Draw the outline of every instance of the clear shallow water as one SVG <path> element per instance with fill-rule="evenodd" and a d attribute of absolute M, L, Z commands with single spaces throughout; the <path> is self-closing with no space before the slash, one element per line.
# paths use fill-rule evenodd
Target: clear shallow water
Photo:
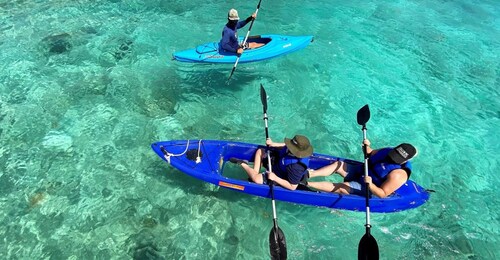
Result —
<path fill-rule="evenodd" d="M 365 2 L 361 5 L 326 0 L 304 5 L 302 1 L 263 2 L 251 34 L 275 33 L 292 35 L 313 34 L 316 40 L 304 50 L 265 62 L 239 65 L 231 83 L 224 85 L 232 66 L 179 64 L 169 60 L 173 52 L 218 39 L 228 8 L 237 7 L 242 18 L 254 11 L 256 3 L 245 2 L 236 7 L 226 3 L 193 1 L 114 1 L 28 1 L 0 1 L 0 219 L 2 224 L 0 252 L 4 258 L 99 259 L 156 256 L 167 259 L 260 259 L 268 257 L 268 234 L 272 224 L 271 201 L 203 184 L 164 164 L 148 147 L 154 141 L 172 139 L 223 139 L 262 143 L 264 135 L 258 84 L 263 83 L 269 96 L 270 136 L 276 140 L 299 133 L 310 136 L 316 151 L 360 159 L 361 132 L 355 120 L 356 111 L 364 104 L 370 104 L 372 116 L 368 125 L 368 138 L 378 147 L 409 141 L 420 149 L 412 178 L 423 186 L 436 191 L 429 202 L 418 209 L 392 214 L 372 214 L 373 234 L 378 241 L 382 259 L 498 259 L 499 218 L 498 163 L 500 114 L 499 95 L 499 5 L 495 0 L 478 3 L 437 1 Z M 286 235 L 290 259 L 355 259 L 358 243 L 364 232 L 364 213 L 338 211 L 277 202 L 279 224 Z"/>

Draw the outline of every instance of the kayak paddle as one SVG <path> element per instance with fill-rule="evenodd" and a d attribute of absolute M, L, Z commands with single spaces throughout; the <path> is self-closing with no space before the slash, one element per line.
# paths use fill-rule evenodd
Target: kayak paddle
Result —
<path fill-rule="evenodd" d="M 238 56 L 233 67 L 229 77 L 226 83 L 230 83 L 229 82 L 235 70 L 240 58 L 243 53 L 239 55 Z M 255 20 L 256 19 L 252 19 L 250 26 L 244 39 L 242 46 L 245 46 L 246 43 L 253 25 L 253 24 Z M 259 10 L 260 6 L 262 0 L 259 0 L 259 1 L 255 12 L 256 16 Z M 244 52 L 244 49 L 243 50 Z"/>
<path fill-rule="evenodd" d="M 377 242 L 370 232 L 371 227 L 370 220 L 369 195 L 370 193 L 369 187 L 367 182 L 366 185 L 366 223 L 365 225 L 366 229 L 366 233 L 361 239 L 359 243 L 358 250 L 358 259 L 372 259 L 379 260 L 379 251 Z M 365 104 L 357 113 L 357 121 L 359 125 L 362 125 L 363 136 L 363 140 L 366 140 L 366 124 L 370 118 L 370 113 L 369 106 Z M 364 172 L 365 176 L 368 176 L 368 161 L 367 146 L 363 144 L 364 162 Z"/>
<path fill-rule="evenodd" d="M 274 194 L 273 188 L 274 182 L 268 179 L 269 183 L 271 196 L 272 200 L 273 216 L 273 227 L 270 232 L 269 240 L 271 259 L 287 259 L 287 255 L 286 242 L 285 236 L 282 230 L 278 226 Z M 267 107 L 267 95 L 265 90 L 262 84 L 260 86 L 260 94 L 263 107 L 263 110 L 265 126 L 266 142 L 269 138 L 268 126 Z M 272 172 L 271 158 L 269 149 L 267 149 L 267 153 L 269 172 Z"/>

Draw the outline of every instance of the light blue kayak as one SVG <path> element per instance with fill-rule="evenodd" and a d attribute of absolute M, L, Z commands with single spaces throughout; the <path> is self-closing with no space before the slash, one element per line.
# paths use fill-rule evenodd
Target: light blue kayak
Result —
<path fill-rule="evenodd" d="M 261 35 L 257 36 L 250 36 L 247 40 L 247 42 L 251 42 L 264 43 L 264 46 L 254 49 L 248 49 L 244 51 L 240 58 L 239 63 L 255 62 L 270 59 L 278 56 L 283 55 L 305 48 L 309 43 L 313 41 L 313 36 L 296 36 L 274 35 Z M 219 42 L 212 42 L 200 45 L 195 48 L 176 52 L 173 55 L 173 60 L 184 62 L 203 63 L 235 63 L 238 56 L 234 53 L 219 50 Z M 243 37 L 239 37 L 240 42 L 243 42 Z"/>
<path fill-rule="evenodd" d="M 153 143 L 151 147 L 157 155 L 172 166 L 193 177 L 217 186 L 260 197 L 271 198 L 269 185 L 253 183 L 247 180 L 247 176 L 242 169 L 238 168 L 239 172 L 238 176 L 231 176 L 225 169 L 226 164 L 231 157 L 252 161 L 256 150 L 264 147 L 255 144 L 218 140 L 175 140 L 171 141 L 162 141 Z M 274 195 L 276 200 L 315 206 L 354 211 L 366 211 L 366 200 L 364 196 L 335 194 L 335 193 L 306 190 L 290 190 L 277 186 L 274 189 Z M 404 185 L 387 198 L 371 197 L 370 202 L 370 212 L 396 212 L 419 207 L 428 201 L 431 193 L 410 179 Z M 364 164 L 361 162 L 329 155 L 314 153 L 310 160 L 310 169 L 317 169 L 340 159 L 349 164 Z"/>

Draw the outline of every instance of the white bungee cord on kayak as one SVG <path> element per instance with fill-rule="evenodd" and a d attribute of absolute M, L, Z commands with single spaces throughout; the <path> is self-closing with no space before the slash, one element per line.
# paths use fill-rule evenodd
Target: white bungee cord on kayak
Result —
<path fill-rule="evenodd" d="M 187 140 L 186 148 L 182 153 L 178 154 L 173 154 L 169 152 L 162 146 L 160 148 L 163 153 L 164 153 L 164 157 L 170 165 L 170 157 L 174 157 L 183 156 L 188 150 L 190 142 L 190 140 Z M 200 154 L 202 138 L 198 142 L 198 148 L 197 152 L 196 163 L 201 163 L 201 159 Z"/>
<path fill-rule="evenodd" d="M 195 162 L 198 164 L 201 163 L 200 151 L 201 149 L 200 150 L 201 146 L 201 143 L 202 139 L 200 139 L 198 143 L 198 148 L 196 160 Z"/>

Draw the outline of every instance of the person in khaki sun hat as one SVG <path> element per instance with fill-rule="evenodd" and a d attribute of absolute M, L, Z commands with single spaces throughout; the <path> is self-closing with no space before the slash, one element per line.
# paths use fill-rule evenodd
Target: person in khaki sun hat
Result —
<path fill-rule="evenodd" d="M 243 46 L 239 43 L 238 38 L 237 30 L 245 26 L 249 22 L 257 18 L 255 13 L 250 16 L 242 21 L 238 21 L 240 20 L 237 9 L 230 9 L 228 13 L 228 21 L 224 27 L 222 33 L 222 38 L 219 43 L 219 47 L 225 51 L 234 53 L 238 54 L 242 54 L 244 49 L 251 49 L 260 47 L 265 44 L 253 42 L 246 42 L 245 46 Z"/>
<path fill-rule="evenodd" d="M 296 135 L 291 139 L 285 138 L 283 143 L 276 143 L 267 138 L 266 143 L 271 150 L 272 172 L 267 172 L 267 174 L 260 174 L 261 163 L 268 170 L 266 150 L 262 148 L 257 150 L 254 157 L 254 164 L 253 168 L 249 166 L 249 162 L 235 158 L 230 158 L 231 162 L 239 164 L 246 172 L 252 181 L 259 184 L 267 184 L 267 180 L 271 180 L 283 187 L 292 190 L 296 190 L 299 185 L 308 172 L 309 163 L 309 159 L 313 152 L 313 148 L 308 138 L 302 135 Z"/>
<path fill-rule="evenodd" d="M 339 160 L 331 164 L 314 171 L 309 171 L 309 178 L 320 176 L 326 177 L 336 172 L 344 178 L 344 182 L 340 183 L 332 183 L 327 181 L 321 182 L 308 182 L 307 186 L 318 190 L 343 194 L 353 194 L 365 196 L 366 192 L 366 183 L 369 183 L 370 192 L 376 196 L 382 198 L 389 196 L 403 185 L 410 177 L 412 167 L 409 161 L 417 155 L 418 151 L 413 145 L 404 142 L 396 147 L 388 147 L 376 150 L 372 149 L 369 139 L 365 139 L 363 144 L 367 145 L 368 163 L 368 177 L 364 176 L 364 165 L 352 165 Z"/>

